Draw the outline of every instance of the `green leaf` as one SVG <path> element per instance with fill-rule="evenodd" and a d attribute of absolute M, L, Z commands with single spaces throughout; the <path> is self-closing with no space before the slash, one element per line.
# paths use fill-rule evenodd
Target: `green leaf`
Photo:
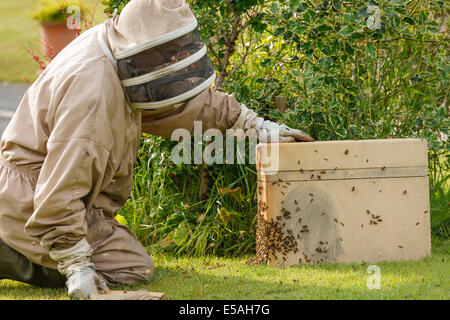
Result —
<path fill-rule="evenodd" d="M 345 37 L 347 37 L 354 33 L 355 31 L 353 27 L 349 26 L 346 26 L 344 27 L 337 33 Z"/>
<path fill-rule="evenodd" d="M 189 234 L 189 230 L 186 221 L 184 221 L 180 223 L 180 224 L 176 229 L 173 235 L 173 239 L 177 245 L 179 245 L 183 243 L 187 238 Z"/>
<path fill-rule="evenodd" d="M 324 32 L 333 30 L 333 28 L 327 25 L 322 25 L 317 28 L 317 30 L 321 32 Z"/>
<path fill-rule="evenodd" d="M 342 2 L 339 0 L 333 0 L 333 8 L 337 11 L 339 11 L 340 10 L 342 6 Z"/>
<path fill-rule="evenodd" d="M 301 4 L 301 1 L 299 0 L 290 0 L 289 5 L 290 9 L 295 11 Z"/>
<path fill-rule="evenodd" d="M 308 27 L 304 25 L 298 25 L 295 30 L 296 33 L 298 34 L 302 34 L 306 31 Z"/>
<path fill-rule="evenodd" d="M 203 254 L 207 244 L 207 243 L 209 231 L 208 229 L 204 229 L 198 237 L 194 248 L 197 255 Z"/>
<path fill-rule="evenodd" d="M 371 42 L 368 42 L 366 48 L 367 53 L 373 58 L 376 56 L 376 49 L 375 45 Z"/>
<path fill-rule="evenodd" d="M 273 3 L 270 10 L 271 10 L 272 13 L 276 15 L 277 13 L 278 15 L 279 8 L 277 3 Z"/>
<path fill-rule="evenodd" d="M 295 69 L 291 69 L 290 72 L 294 77 L 296 77 L 300 76 L 300 72 L 299 71 Z"/>

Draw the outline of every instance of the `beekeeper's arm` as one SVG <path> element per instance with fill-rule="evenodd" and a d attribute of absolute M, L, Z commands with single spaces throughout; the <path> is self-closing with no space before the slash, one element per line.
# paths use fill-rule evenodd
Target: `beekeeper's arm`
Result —
<path fill-rule="evenodd" d="M 58 263 L 58 270 L 68 278 L 67 284 L 70 297 L 86 298 L 95 293 L 100 280 L 96 275 L 90 258 L 92 251 L 86 239 L 87 230 L 86 217 L 86 207 L 90 206 L 100 191 L 106 169 L 112 141 L 104 97 L 110 92 L 103 85 L 104 64 L 90 66 L 90 75 L 77 74 L 72 77 L 68 75 L 53 80 L 54 85 L 51 90 L 52 101 L 59 101 L 50 107 L 45 118 L 50 134 L 47 144 L 47 155 L 42 167 L 36 187 L 34 199 L 34 213 L 24 227 L 28 234 L 39 239 L 42 246 L 49 250 L 50 257 Z M 98 85 L 85 85 L 89 82 Z"/>
<path fill-rule="evenodd" d="M 144 111 L 142 123 L 144 132 L 169 138 L 174 130 L 181 128 L 189 130 L 192 134 L 194 125 L 194 121 L 201 121 L 203 132 L 209 129 L 219 129 L 222 133 L 226 134 L 226 129 L 243 130 L 244 134 L 250 130 L 254 130 L 261 141 L 270 141 L 270 133 L 279 132 L 279 142 L 314 141 L 311 137 L 300 130 L 292 129 L 284 125 L 279 125 L 273 122 L 265 120 L 257 115 L 254 111 L 239 103 L 234 96 L 220 92 L 215 91 L 209 88 L 191 100 L 185 103 L 175 112 L 166 116 L 158 117 L 146 116 Z"/>

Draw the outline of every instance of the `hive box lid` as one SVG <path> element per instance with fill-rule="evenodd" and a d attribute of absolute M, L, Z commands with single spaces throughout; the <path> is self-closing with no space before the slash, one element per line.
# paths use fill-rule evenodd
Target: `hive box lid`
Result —
<path fill-rule="evenodd" d="M 257 170 L 265 173 L 285 171 L 314 170 L 370 169 L 377 168 L 393 168 L 424 167 L 428 167 L 427 152 L 427 143 L 425 139 L 380 139 L 378 140 L 327 141 L 323 141 L 308 143 L 288 143 L 266 144 L 258 144 L 256 149 L 257 161 Z"/>

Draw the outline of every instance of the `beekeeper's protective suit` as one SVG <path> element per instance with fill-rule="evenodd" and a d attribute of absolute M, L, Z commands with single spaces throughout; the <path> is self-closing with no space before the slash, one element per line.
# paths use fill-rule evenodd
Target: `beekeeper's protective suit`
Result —
<path fill-rule="evenodd" d="M 184 0 L 133 0 L 124 8 L 122 13 L 87 31 L 74 41 L 59 54 L 26 93 L 1 140 L 0 177 L 0 278 L 8 278 L 39 285 L 56 286 L 66 283 L 70 296 L 88 298 L 109 284 L 123 283 L 130 284 L 151 279 L 154 272 L 154 262 L 128 228 L 114 219 L 116 213 L 131 196 L 134 164 L 142 131 L 168 138 L 176 128 L 185 128 L 192 131 L 194 121 L 203 121 L 203 130 L 217 128 L 224 132 L 227 128 L 255 129 L 261 134 L 269 128 L 280 128 L 283 140 L 312 140 L 300 131 L 282 127 L 257 117 L 255 113 L 239 103 L 233 97 L 210 89 L 215 73 L 197 30 L 197 21 Z"/>

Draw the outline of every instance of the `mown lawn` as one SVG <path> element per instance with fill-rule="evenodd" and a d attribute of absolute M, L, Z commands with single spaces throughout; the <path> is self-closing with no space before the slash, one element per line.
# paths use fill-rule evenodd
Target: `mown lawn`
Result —
<path fill-rule="evenodd" d="M 40 28 L 38 23 L 30 17 L 39 2 L 35 0 L 21 0 L 19 1 L 0 1 L 0 82 L 7 82 L 11 83 L 22 82 L 29 80 L 34 81 L 37 77 L 39 73 L 39 66 L 20 43 L 40 56 L 41 49 L 39 39 Z M 97 8 L 94 21 L 98 23 L 103 22 L 106 16 L 103 12 L 104 6 L 100 3 Z M 96 6 L 97 0 L 82 0 L 82 3 L 92 9 Z"/>
<path fill-rule="evenodd" d="M 313 266 L 306 265 L 282 269 L 262 265 L 252 266 L 246 264 L 247 258 L 234 259 L 230 258 L 205 257 L 189 258 L 155 257 L 157 267 L 154 279 L 149 283 L 134 287 L 120 287 L 128 290 L 141 288 L 166 293 L 165 299 L 292 299 L 450 299 L 450 241 L 435 240 L 433 244 L 432 257 L 417 261 L 377 264 L 381 271 L 381 288 L 377 290 L 369 290 L 366 285 L 368 277 L 367 264 L 360 264 L 342 265 L 344 264 Z M 0 299 L 68 299 L 65 289 L 56 290 L 42 289 L 3 279 L 0 283 Z"/>

